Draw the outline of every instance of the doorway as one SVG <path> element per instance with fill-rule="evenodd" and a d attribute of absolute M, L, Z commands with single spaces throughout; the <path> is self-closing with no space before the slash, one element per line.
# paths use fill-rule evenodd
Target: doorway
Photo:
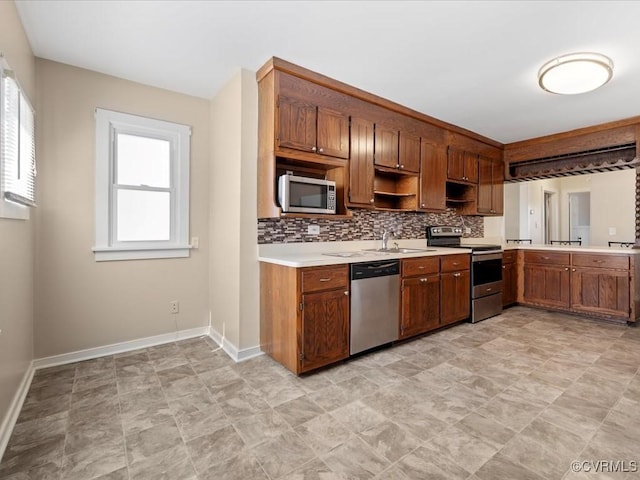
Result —
<path fill-rule="evenodd" d="M 544 195 L 543 202 L 543 238 L 544 244 L 549 244 L 552 236 L 554 235 L 554 221 L 555 217 L 554 206 L 554 196 L 555 192 L 549 191 L 544 191 L 543 194 Z"/>
<path fill-rule="evenodd" d="M 580 240 L 582 246 L 590 244 L 590 192 L 573 192 L 569 194 L 569 240 Z"/>

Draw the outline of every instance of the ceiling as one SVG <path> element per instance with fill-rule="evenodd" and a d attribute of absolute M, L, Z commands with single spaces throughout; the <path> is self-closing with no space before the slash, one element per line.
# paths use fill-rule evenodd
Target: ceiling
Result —
<path fill-rule="evenodd" d="M 640 41 L 640 2 L 615 1 L 251 1 L 16 0 L 16 4 L 36 56 L 175 91 L 210 99 L 241 67 L 255 71 L 274 55 L 432 116 L 505 143 L 640 115 L 640 60 L 637 51 Z M 615 63 L 613 80 L 598 91 L 572 96 L 559 96 L 544 92 L 537 85 L 537 70 L 544 62 L 562 54 L 580 51 L 597 51 L 611 57 Z"/>

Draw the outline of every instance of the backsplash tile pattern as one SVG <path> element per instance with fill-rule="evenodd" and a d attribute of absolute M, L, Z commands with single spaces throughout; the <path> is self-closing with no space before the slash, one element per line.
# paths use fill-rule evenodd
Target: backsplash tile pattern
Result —
<path fill-rule="evenodd" d="M 462 226 L 464 221 L 464 226 L 471 228 L 471 233 L 463 236 L 468 237 L 483 238 L 484 228 L 483 217 L 457 215 L 453 209 L 443 213 L 387 212 L 353 209 L 353 219 L 295 218 L 269 219 L 258 219 L 258 244 L 313 242 L 368 240 L 380 239 L 384 230 L 390 230 L 396 233 L 396 239 L 414 239 L 425 238 L 425 225 L 439 225 Z M 309 225 L 318 225 L 320 229 L 320 235 L 311 235 L 307 233 Z"/>

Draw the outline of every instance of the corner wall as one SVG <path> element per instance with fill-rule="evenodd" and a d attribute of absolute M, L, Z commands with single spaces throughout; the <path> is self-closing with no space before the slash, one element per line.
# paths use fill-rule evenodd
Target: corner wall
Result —
<path fill-rule="evenodd" d="M 32 211 L 30 220 L 20 220 L 0 219 L 0 398 L 0 456 L 2 452 L 2 427 L 7 425 L 13 400 L 25 375 L 29 370 L 33 356 L 33 317 L 34 283 L 34 212 Z M 1 1 L 0 6 L 0 49 L 32 103 L 36 103 L 35 80 L 35 60 L 13 1 Z"/>
<path fill-rule="evenodd" d="M 259 353 L 259 271 L 257 259 L 257 196 L 257 85 L 254 72 L 242 70 L 211 100 L 211 115 L 210 224 L 211 253 L 210 260 L 210 313 L 212 327 L 217 334 L 224 337 L 227 350 L 234 358 L 241 359 Z"/>
<path fill-rule="evenodd" d="M 37 133 L 39 152 L 39 204 L 37 222 L 36 253 L 35 355 L 39 358 L 204 326 L 208 323 L 209 207 L 209 101 L 148 86 L 43 59 L 37 59 Z M 95 262 L 92 250 L 95 234 L 95 125 L 94 112 L 97 107 L 191 125 L 190 236 L 200 236 L 200 248 L 192 250 L 190 258 Z M 180 301 L 180 312 L 176 315 L 169 314 L 169 303 L 172 299 Z"/>

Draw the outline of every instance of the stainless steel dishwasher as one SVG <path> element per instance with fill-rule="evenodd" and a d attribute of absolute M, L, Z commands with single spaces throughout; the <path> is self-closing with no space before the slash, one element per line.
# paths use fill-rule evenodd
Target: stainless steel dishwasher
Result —
<path fill-rule="evenodd" d="M 350 269 L 351 285 L 351 319 L 350 354 L 355 354 L 394 341 L 398 339 L 399 298 L 400 287 L 399 282 L 400 260 L 387 260 L 385 261 L 365 262 L 352 264 Z"/>

